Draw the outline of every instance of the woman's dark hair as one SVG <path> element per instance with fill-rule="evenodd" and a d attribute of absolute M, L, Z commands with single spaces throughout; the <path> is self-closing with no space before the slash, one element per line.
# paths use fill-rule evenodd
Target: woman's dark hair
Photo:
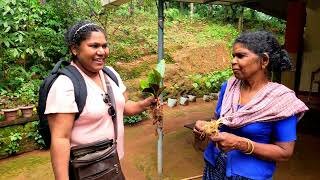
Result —
<path fill-rule="evenodd" d="M 270 71 L 277 72 L 291 69 L 292 65 L 288 54 L 286 50 L 282 48 L 277 40 L 272 34 L 272 33 L 265 31 L 257 31 L 255 32 L 247 32 L 243 33 L 235 40 L 234 44 L 239 43 L 240 43 L 248 49 L 256 54 L 261 57 L 264 56 L 263 53 L 267 53 L 269 57 L 269 64 L 267 68 L 270 73 Z"/>
<path fill-rule="evenodd" d="M 103 28 L 92 22 L 88 21 L 80 21 L 69 28 L 65 34 L 65 41 L 69 49 L 74 46 L 80 46 L 81 42 L 87 39 L 93 31 L 97 32 L 101 32 L 105 34 L 105 32 Z M 75 58 L 73 54 L 72 55 L 73 60 Z"/>

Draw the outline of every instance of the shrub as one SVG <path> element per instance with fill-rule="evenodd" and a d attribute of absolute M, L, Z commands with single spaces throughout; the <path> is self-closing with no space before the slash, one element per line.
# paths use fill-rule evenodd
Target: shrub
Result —
<path fill-rule="evenodd" d="M 143 120 L 144 118 L 145 120 L 148 116 L 148 113 L 145 111 L 140 114 L 132 116 L 125 116 L 124 119 L 124 124 L 131 125 L 135 124 Z"/>

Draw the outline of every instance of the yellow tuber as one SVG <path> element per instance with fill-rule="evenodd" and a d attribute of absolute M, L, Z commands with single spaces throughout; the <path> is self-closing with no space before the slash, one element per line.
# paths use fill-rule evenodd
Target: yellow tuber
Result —
<path fill-rule="evenodd" d="M 214 135 L 214 136 L 218 135 L 219 132 L 219 128 L 222 123 L 222 121 L 223 120 L 219 119 L 215 121 L 212 121 L 206 122 L 204 126 L 203 125 L 204 131 L 204 133 L 208 135 Z"/>

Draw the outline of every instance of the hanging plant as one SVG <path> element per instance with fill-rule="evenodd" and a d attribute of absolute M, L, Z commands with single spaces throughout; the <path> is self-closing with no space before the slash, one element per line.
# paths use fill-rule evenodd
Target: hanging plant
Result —
<path fill-rule="evenodd" d="M 159 98 L 165 87 L 163 87 L 163 81 L 165 69 L 165 61 L 161 60 L 158 64 L 156 69 L 154 69 L 150 72 L 149 72 L 147 80 L 141 80 L 140 85 L 140 87 L 143 93 L 152 94 L 157 100 L 156 104 L 151 107 L 151 112 L 153 120 L 153 124 L 156 124 L 157 129 L 158 128 L 163 128 L 163 111 L 162 106 L 159 100 Z"/>

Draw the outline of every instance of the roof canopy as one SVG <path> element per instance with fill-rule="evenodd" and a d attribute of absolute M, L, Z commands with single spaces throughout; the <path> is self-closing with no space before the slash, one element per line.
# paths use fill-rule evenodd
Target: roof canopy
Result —
<path fill-rule="evenodd" d="M 282 19 L 286 19 L 288 2 L 291 1 L 295 1 L 293 0 L 177 0 L 175 1 L 194 3 L 206 3 L 217 4 L 226 5 L 239 4 L 265 13 Z M 103 6 L 118 6 L 125 3 L 129 2 L 131 0 L 101 0 Z"/>
<path fill-rule="evenodd" d="M 181 2 L 198 3 L 204 3 L 217 4 L 226 5 L 239 4 L 265 13 L 282 19 L 286 19 L 288 1 L 291 1 L 289 0 L 176 0 Z"/>
<path fill-rule="evenodd" d="M 125 3 L 129 2 L 131 0 L 101 0 L 102 6 L 118 6 Z"/>

